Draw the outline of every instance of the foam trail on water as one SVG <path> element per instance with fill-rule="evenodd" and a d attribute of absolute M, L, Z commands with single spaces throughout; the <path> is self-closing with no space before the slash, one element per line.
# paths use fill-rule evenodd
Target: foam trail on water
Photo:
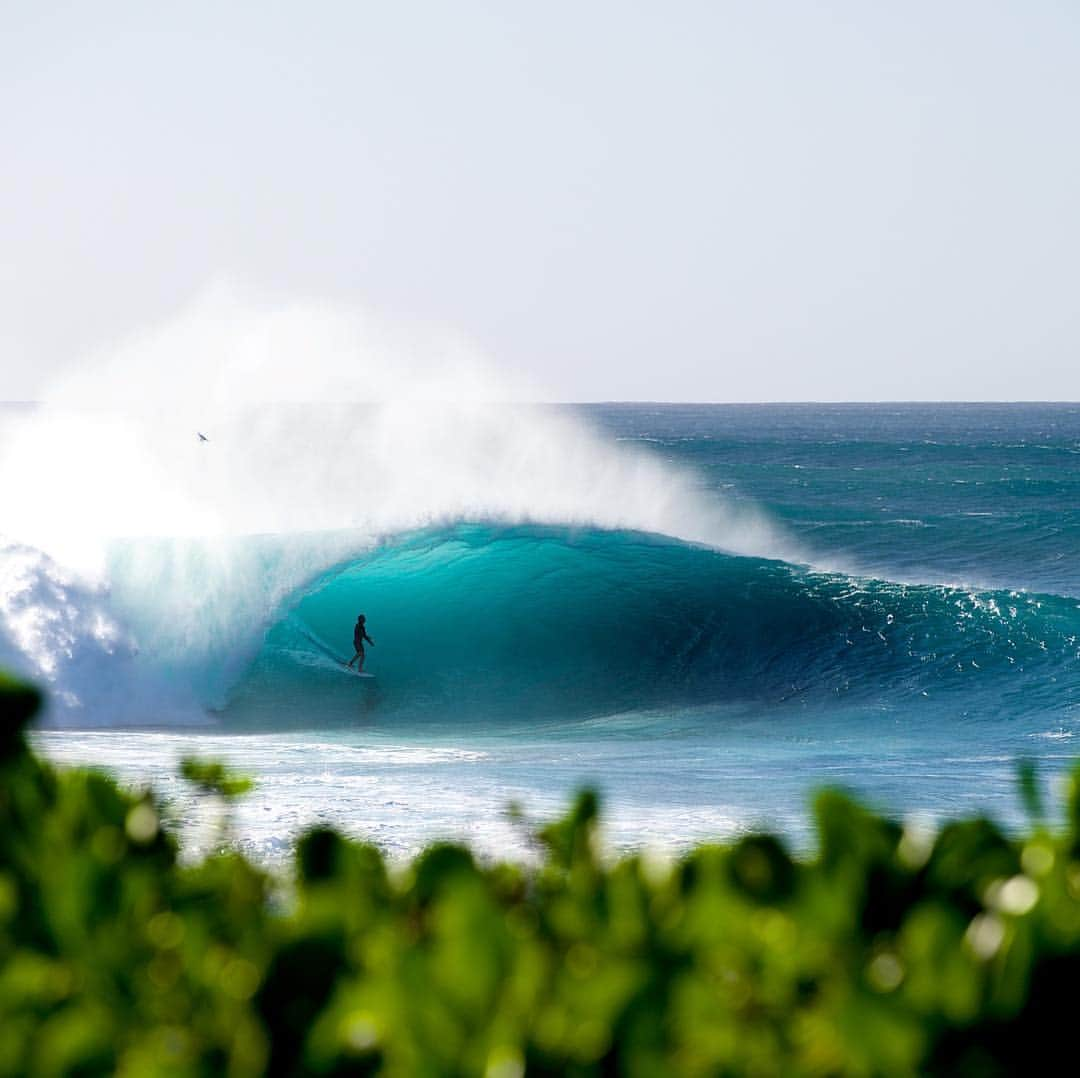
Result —
<path fill-rule="evenodd" d="M 660 533 L 741 553 L 792 557 L 792 549 L 761 514 L 703 493 L 697 477 L 643 453 L 604 441 L 577 417 L 557 410 L 513 403 L 536 398 L 536 389 L 502 378 L 457 336 L 397 328 L 323 303 L 268 309 L 242 302 L 228 289 L 216 288 L 168 325 L 85 360 L 49 392 L 45 409 L 18 421 L 0 456 L 0 582 L 0 658 L 55 684 L 65 700 L 86 705 L 103 695 L 144 715 L 147 699 L 218 704 L 260 643 L 262 633 L 284 598 L 332 565 L 372 547 L 383 537 L 460 520 L 571 524 Z"/>

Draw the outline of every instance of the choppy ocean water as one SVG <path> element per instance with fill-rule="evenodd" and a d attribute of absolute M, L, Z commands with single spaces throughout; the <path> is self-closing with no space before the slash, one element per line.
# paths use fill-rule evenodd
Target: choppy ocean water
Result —
<path fill-rule="evenodd" d="M 187 822 L 199 822 L 175 775 L 177 758 L 189 751 L 227 758 L 257 779 L 257 790 L 238 811 L 239 842 L 260 857 L 278 858 L 301 827 L 327 819 L 403 855 L 434 837 L 465 837 L 490 854 L 525 855 L 528 837 L 503 811 L 513 801 L 534 817 L 550 816 L 584 782 L 604 792 L 611 844 L 674 847 L 763 825 L 808 842 L 807 793 L 822 784 L 841 784 L 896 814 L 937 817 L 977 810 L 1016 820 L 1015 763 L 1035 758 L 1049 788 L 1073 757 L 1080 702 L 1080 405 L 606 405 L 568 409 L 471 407 L 451 415 L 379 408 L 222 415 L 205 446 L 180 421 L 7 409 L 1 416 L 0 660 L 51 686 L 53 704 L 37 743 L 55 759 L 104 764 L 135 781 L 154 781 Z M 374 639 L 365 682 L 339 672 L 361 609 Z"/>

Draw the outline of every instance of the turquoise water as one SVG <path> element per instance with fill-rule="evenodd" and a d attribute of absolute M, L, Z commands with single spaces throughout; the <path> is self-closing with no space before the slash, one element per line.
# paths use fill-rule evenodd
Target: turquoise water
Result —
<path fill-rule="evenodd" d="M 539 468 L 530 456 L 500 491 L 512 514 L 469 509 L 479 494 L 360 539 L 347 530 L 233 536 L 226 557 L 161 538 L 113 543 L 108 594 L 93 591 L 131 640 L 123 665 L 108 670 L 130 699 L 153 700 L 174 689 L 189 711 L 161 726 L 144 704 L 121 734 L 109 716 L 116 693 L 93 695 L 102 680 L 74 645 L 70 661 L 80 678 L 55 679 L 81 701 L 42 742 L 64 759 L 108 759 L 123 771 L 169 786 L 176 754 L 195 748 L 230 757 L 263 780 L 244 817 L 246 842 L 270 856 L 304 822 L 328 817 L 402 852 L 437 834 L 463 834 L 496 852 L 526 847 L 500 812 L 513 799 L 542 816 L 585 781 L 607 792 L 613 843 L 675 845 L 756 825 L 775 826 L 806 842 L 805 799 L 821 783 L 842 783 L 890 811 L 940 816 L 977 809 L 1015 821 L 1014 766 L 1021 755 L 1039 760 L 1048 787 L 1071 758 L 1080 705 L 1080 407 L 1069 405 L 853 405 L 699 406 L 609 405 L 579 409 L 558 419 L 597 430 L 590 454 L 560 463 L 575 497 L 565 511 L 547 474 L 535 515 L 520 506 Z M 362 610 L 376 644 L 368 650 L 369 683 L 342 676 L 336 659 L 351 656 L 351 625 Z M 729 545 L 686 523 L 691 505 L 724 508 Z M 666 468 L 682 501 L 653 515 L 639 507 L 619 521 L 619 502 L 667 499 Z M 195 596 L 198 633 L 187 622 L 185 594 Z M 484 471 L 481 439 L 467 467 Z M 506 456 L 518 442 L 492 445 Z"/>
<path fill-rule="evenodd" d="M 735 556 L 654 536 L 546 527 L 459 525 L 406 537 L 331 572 L 286 603 L 223 714 L 265 723 L 319 699 L 325 716 L 350 716 L 358 686 L 340 679 L 325 655 L 350 656 L 349 630 L 361 606 L 380 634 L 368 660 L 379 679 L 365 698 L 369 713 L 393 722 L 453 720 L 470 725 L 509 721 L 509 717 L 543 721 L 592 718 L 635 710 L 737 705 L 756 708 L 764 717 L 793 701 L 824 716 L 881 707 L 914 717 L 983 715 L 989 720 L 1042 722 L 1074 701 L 1080 633 L 1080 602 L 1065 595 L 864 578 L 771 560 Z"/>

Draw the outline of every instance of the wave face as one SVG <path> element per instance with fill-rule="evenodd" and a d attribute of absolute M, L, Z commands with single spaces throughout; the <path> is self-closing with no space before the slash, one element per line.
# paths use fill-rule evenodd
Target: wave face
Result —
<path fill-rule="evenodd" d="M 324 716 L 421 716 L 453 723 L 462 717 L 510 720 L 611 714 L 619 711 L 749 701 L 770 705 L 790 700 L 950 704 L 954 713 L 1018 715 L 1047 709 L 1076 678 L 1080 614 L 1076 600 L 1007 592 L 973 592 L 944 586 L 906 585 L 814 571 L 784 562 L 727 554 L 705 547 L 628 531 L 463 524 L 414 533 L 340 565 L 283 604 L 249 672 L 232 697 L 228 711 L 301 721 L 316 701 Z M 339 661 L 351 656 L 351 628 L 361 611 L 377 644 L 368 650 L 367 668 L 378 676 L 362 683 L 342 673 Z"/>

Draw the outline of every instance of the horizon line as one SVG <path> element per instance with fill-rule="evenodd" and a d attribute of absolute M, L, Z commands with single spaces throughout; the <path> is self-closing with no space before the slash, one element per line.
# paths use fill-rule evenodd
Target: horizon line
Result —
<path fill-rule="evenodd" d="M 494 400 L 487 402 L 494 405 L 571 407 L 596 405 L 603 406 L 639 406 L 759 407 L 774 406 L 838 406 L 900 405 L 904 406 L 931 405 L 981 406 L 1000 405 L 1029 405 L 1080 406 L 1080 399 L 1069 400 L 1028 398 L 1000 399 L 922 399 L 916 398 L 846 399 L 722 400 L 711 400 L 624 398 L 596 398 L 592 399 L 562 400 L 551 399 L 514 401 Z M 250 406 L 287 406 L 336 404 L 359 405 L 385 403 L 381 401 L 347 400 L 333 401 L 312 399 L 247 402 Z M 56 403 L 48 400 L 20 399 L 0 399 L 0 407 L 38 407 Z M 92 408 L 102 408 L 102 402 L 94 401 L 87 405 Z M 169 403 L 164 401 L 152 400 L 138 403 L 154 404 Z M 70 402 L 62 402 L 66 407 L 71 407 Z M 123 401 L 127 406 L 133 402 Z"/>

